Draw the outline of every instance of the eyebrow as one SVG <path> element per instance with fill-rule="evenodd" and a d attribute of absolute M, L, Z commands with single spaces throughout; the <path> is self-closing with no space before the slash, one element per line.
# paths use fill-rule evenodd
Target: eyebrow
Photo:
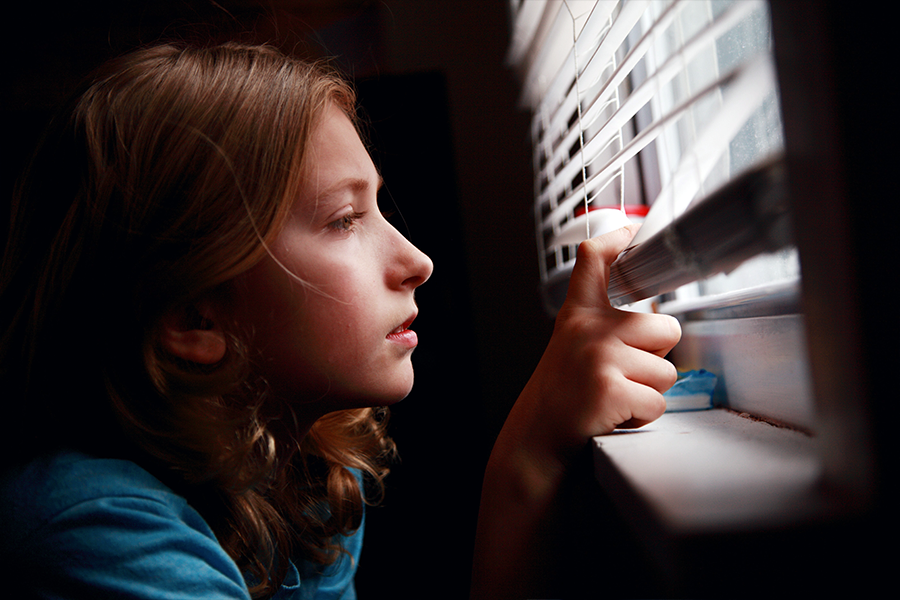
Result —
<path fill-rule="evenodd" d="M 348 189 L 354 193 L 360 193 L 370 189 L 370 183 L 368 179 L 352 177 L 348 177 L 339 181 L 319 194 L 318 195 L 320 200 Z M 375 187 L 376 191 L 380 190 L 384 183 L 381 173 L 377 173 L 377 181 Z"/>
<path fill-rule="evenodd" d="M 370 188 L 370 179 L 359 177 L 347 177 L 342 179 L 325 189 L 318 192 L 311 202 L 304 202 L 295 204 L 295 209 L 307 215 L 307 218 L 311 220 L 321 213 L 323 209 L 327 211 L 329 206 L 335 197 L 339 197 L 341 192 L 348 190 L 353 194 L 357 195 L 364 192 Z M 377 179 L 375 191 L 378 192 L 382 187 L 384 182 L 380 172 L 376 170 Z"/>

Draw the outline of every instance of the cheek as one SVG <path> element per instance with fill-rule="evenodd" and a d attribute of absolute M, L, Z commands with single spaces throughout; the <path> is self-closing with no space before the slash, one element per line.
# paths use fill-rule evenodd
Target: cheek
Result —
<path fill-rule="evenodd" d="M 366 295 L 356 295 L 341 301 L 323 297 L 307 303 L 307 333 L 314 338 L 316 347 L 330 363 L 354 361 L 358 364 L 365 362 L 368 354 L 384 334 L 379 334 L 379 329 L 374 326 L 374 319 L 370 311 L 370 301 Z"/>
<path fill-rule="evenodd" d="M 303 296 L 315 300 L 314 296 L 330 298 L 339 303 L 355 302 L 357 295 L 366 293 L 366 289 L 373 281 L 371 275 L 373 270 L 366 262 L 373 251 L 369 248 L 364 248 L 356 244 L 347 244 L 338 248 L 322 249 L 307 243 L 304 253 L 299 252 L 278 258 L 294 277 L 297 284 L 310 292 Z"/>
<path fill-rule="evenodd" d="M 332 278 L 327 284 L 321 277 L 308 277 L 313 288 L 294 283 L 281 306 L 290 306 L 293 316 L 280 333 L 286 343 L 292 335 L 295 339 L 296 351 L 306 353 L 311 361 L 322 360 L 329 364 L 363 359 L 363 349 L 376 341 L 373 314 L 376 299 L 373 287 L 351 269 L 342 268 L 332 263 L 330 271 Z M 326 263 L 321 270 L 328 271 L 330 266 Z"/>
<path fill-rule="evenodd" d="M 367 260 L 374 251 L 347 245 L 348 251 L 334 250 L 316 255 L 308 243 L 308 253 L 302 257 L 283 255 L 277 257 L 284 267 L 274 260 L 266 259 L 239 279 L 240 310 L 238 318 L 250 333 L 251 352 L 259 356 L 258 369 L 282 393 L 294 395 L 315 394 L 329 390 L 334 393 L 341 389 L 360 395 L 370 394 L 397 365 L 384 360 L 386 328 L 398 315 L 385 316 L 389 305 L 384 292 L 384 276 L 379 274 L 377 262 Z"/>

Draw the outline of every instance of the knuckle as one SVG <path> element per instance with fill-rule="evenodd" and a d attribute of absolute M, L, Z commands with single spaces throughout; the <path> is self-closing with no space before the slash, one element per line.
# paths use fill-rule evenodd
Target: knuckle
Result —
<path fill-rule="evenodd" d="M 598 351 L 592 351 L 586 358 L 585 370 L 587 371 L 591 387 L 596 390 L 607 393 L 617 391 L 616 389 L 620 384 L 620 375 L 619 371 L 611 361 L 606 360 L 602 352 Z"/>
<path fill-rule="evenodd" d="M 596 255 L 598 251 L 598 240 L 595 238 L 591 238 L 583 241 L 578 245 L 576 256 L 576 261 L 581 262 L 590 260 L 592 256 Z"/>
<path fill-rule="evenodd" d="M 664 397 L 661 393 L 659 394 L 655 394 L 648 411 L 652 418 L 654 420 L 660 417 L 665 412 L 666 408 L 666 402 Z"/>
<path fill-rule="evenodd" d="M 627 245 L 633 237 L 635 230 L 633 226 L 629 226 L 614 230 L 598 237 L 592 238 L 582 241 L 579 245 L 577 252 L 577 260 L 591 256 L 601 256 L 610 261 L 618 255 Z"/>
<path fill-rule="evenodd" d="M 665 390 L 671 388 L 676 382 L 678 377 L 678 373 L 676 368 L 674 364 L 667 360 L 665 361 L 667 373 L 665 380 L 666 385 Z"/>

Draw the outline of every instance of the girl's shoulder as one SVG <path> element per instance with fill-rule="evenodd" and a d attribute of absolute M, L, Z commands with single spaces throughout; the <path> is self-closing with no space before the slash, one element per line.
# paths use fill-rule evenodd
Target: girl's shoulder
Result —
<path fill-rule="evenodd" d="M 119 595 L 140 598 L 143 589 L 159 593 L 161 585 L 183 597 L 212 598 L 249 598 L 238 568 L 220 546 L 208 525 L 185 500 L 141 467 L 131 461 L 95 458 L 81 453 L 63 451 L 33 459 L 29 463 L 5 470 L 0 477 L 0 562 L 34 591 L 39 589 L 65 597 Z"/>
<path fill-rule="evenodd" d="M 58 511 L 79 503 L 106 497 L 136 496 L 154 500 L 173 507 L 183 505 L 185 501 L 145 470 L 133 462 L 125 460 L 96 458 L 80 452 L 61 450 L 48 454 L 40 455 L 26 463 L 6 468 L 0 475 L 0 496 L 14 515 L 34 517 L 54 515 Z"/>

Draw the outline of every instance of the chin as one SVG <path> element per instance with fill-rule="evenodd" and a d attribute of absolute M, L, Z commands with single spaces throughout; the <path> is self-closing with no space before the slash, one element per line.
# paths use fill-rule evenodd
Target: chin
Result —
<path fill-rule="evenodd" d="M 374 407 L 379 406 L 390 406 L 400 402 L 404 399 L 411 393 L 413 386 L 412 378 L 407 382 L 402 383 L 391 389 L 384 390 L 370 397 L 368 406 Z"/>
<path fill-rule="evenodd" d="M 408 396 L 413 387 L 411 379 L 408 383 L 400 384 L 394 387 L 388 388 L 381 386 L 377 389 L 364 389 L 349 390 L 344 394 L 327 396 L 323 399 L 327 404 L 329 411 L 336 410 L 382 407 L 388 407 L 398 403 Z"/>
<path fill-rule="evenodd" d="M 414 373 L 410 364 L 407 368 L 399 372 L 395 372 L 393 377 L 388 377 L 382 378 L 374 388 L 370 390 L 369 394 L 363 392 L 363 396 L 367 396 L 370 402 L 369 406 L 388 406 L 400 402 L 410 394 L 413 388 L 414 382 Z"/>
<path fill-rule="evenodd" d="M 412 389 L 411 385 L 403 391 L 397 391 L 397 392 L 378 396 L 370 399 L 366 406 L 373 407 L 383 406 L 386 407 L 399 403 L 407 397 Z"/>

